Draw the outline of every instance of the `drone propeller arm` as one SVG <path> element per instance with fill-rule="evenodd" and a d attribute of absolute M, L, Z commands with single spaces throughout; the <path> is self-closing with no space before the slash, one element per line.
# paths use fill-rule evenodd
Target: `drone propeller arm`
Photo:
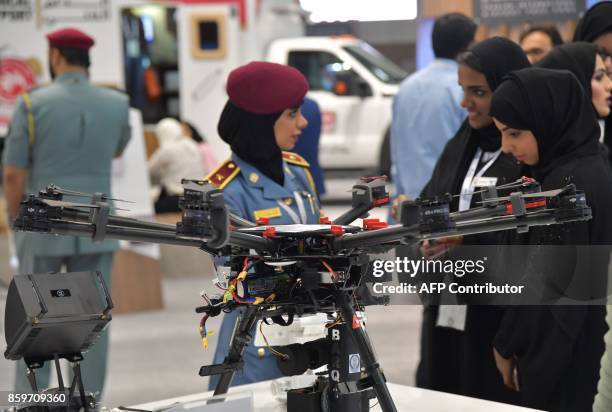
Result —
<path fill-rule="evenodd" d="M 357 219 L 365 215 L 372 209 L 375 207 L 370 204 L 363 204 L 352 208 L 340 216 L 333 221 L 334 224 L 339 225 L 347 225 L 353 222 Z"/>
<path fill-rule="evenodd" d="M 494 206 L 479 207 L 463 211 L 450 213 L 450 217 L 457 222 L 461 221 L 479 219 L 490 218 L 490 217 L 503 215 L 506 213 L 507 209 L 506 205 L 502 204 L 499 204 Z"/>
<path fill-rule="evenodd" d="M 143 221 L 136 219 L 109 215 L 108 222 L 110 225 L 121 226 L 127 228 L 137 228 L 153 230 L 165 231 L 174 233 L 176 229 L 175 225 L 164 224 L 155 222 Z M 62 215 L 62 217 L 68 220 L 75 220 L 83 222 L 89 222 L 90 217 L 89 213 L 76 209 L 68 208 L 64 208 Z"/>
<path fill-rule="evenodd" d="M 348 250 L 346 249 L 369 247 L 388 243 L 395 244 L 412 240 L 412 241 L 442 238 L 461 235 L 467 235 L 506 230 L 526 230 L 530 227 L 554 224 L 563 222 L 556 214 L 555 208 L 531 213 L 518 217 L 514 215 L 498 216 L 486 219 L 457 222 L 455 228 L 433 232 L 421 232 L 418 225 L 407 226 L 407 227 L 396 225 L 389 228 L 344 235 L 335 239 L 333 243 L 334 250 Z M 582 217 L 574 217 L 566 220 L 577 221 L 590 219 L 590 215 Z"/>
<path fill-rule="evenodd" d="M 179 245 L 185 246 L 200 247 L 204 244 L 201 240 L 195 239 L 178 238 L 175 233 L 167 231 L 154 230 L 142 228 L 137 228 L 108 225 L 106 228 L 105 238 L 123 240 L 152 243 Z M 75 222 L 60 220 L 52 220 L 49 233 L 63 235 L 68 235 L 86 237 L 92 237 L 96 229 L 95 225 L 90 223 Z"/>
<path fill-rule="evenodd" d="M 395 225 L 387 228 L 350 234 L 346 234 L 333 240 L 333 249 L 338 251 L 361 247 L 365 247 L 376 246 L 386 244 L 399 244 L 402 240 L 412 238 L 416 241 L 419 239 L 419 229 L 418 225 L 414 225 L 407 227 L 400 225 Z"/>
<path fill-rule="evenodd" d="M 140 227 L 126 227 L 122 226 L 108 225 L 106 228 L 105 238 L 123 240 L 143 242 L 198 247 L 212 254 L 217 254 L 216 250 L 212 248 L 206 247 L 206 243 L 199 239 L 179 237 L 173 232 L 166 230 L 159 230 Z M 233 246 L 265 251 L 273 251 L 275 248 L 275 242 L 258 236 L 236 232 L 231 232 L 230 237 L 229 244 Z M 95 231 L 95 225 L 88 223 L 83 223 L 55 220 L 51 222 L 51 228 L 50 233 L 63 235 L 86 236 L 88 237 L 93 235 Z M 147 223 L 142 221 L 143 225 Z"/>
<path fill-rule="evenodd" d="M 370 178 L 362 178 L 360 183 L 353 186 L 352 191 L 352 208 L 334 220 L 333 223 L 337 225 L 349 225 L 357 219 L 361 217 L 367 217 L 368 213 L 371 209 L 385 205 L 389 203 L 389 194 L 385 187 L 386 176 L 378 176 Z"/>
<path fill-rule="evenodd" d="M 235 226 L 239 228 L 257 227 L 255 226 L 258 226 L 254 223 L 230 212 L 227 214 L 229 215 L 230 223 Z"/>
<path fill-rule="evenodd" d="M 104 233 L 100 240 L 104 238 L 152 243 L 177 245 L 197 247 L 211 254 L 217 254 L 218 249 L 207 246 L 204 240 L 193 237 L 187 237 L 176 235 L 176 225 L 168 225 L 114 216 L 110 216 L 104 227 Z M 18 218 L 14 226 L 16 230 L 20 230 L 86 237 L 92 237 L 96 235 L 97 227 L 96 223 L 92 221 L 89 213 L 69 208 L 63 208 L 61 218 L 51 219 L 46 220 L 46 229 L 42 230 L 29 227 L 27 219 Z M 276 244 L 274 240 L 235 231 L 230 231 L 228 245 L 263 251 L 272 252 L 276 250 Z"/>
<path fill-rule="evenodd" d="M 109 215 L 108 222 L 109 224 L 126 227 L 166 231 L 174 233 L 176 230 L 176 224 L 165 224 L 140 220 L 136 219 Z M 67 219 L 82 221 L 89 221 L 89 213 L 73 208 L 64 208 L 62 216 Z M 238 228 L 251 227 L 255 227 L 256 224 L 248 220 L 242 218 L 232 213 L 229 213 L 230 222 Z"/>

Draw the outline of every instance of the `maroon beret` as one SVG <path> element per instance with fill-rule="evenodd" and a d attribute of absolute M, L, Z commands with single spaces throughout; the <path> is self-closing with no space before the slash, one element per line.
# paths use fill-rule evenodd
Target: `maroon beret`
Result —
<path fill-rule="evenodd" d="M 254 114 L 263 115 L 281 112 L 287 109 L 300 106 L 308 89 L 307 79 L 297 69 L 284 65 L 273 63 L 255 61 L 234 70 L 229 74 L 227 85 L 227 92 L 230 100 L 233 104 L 246 111 Z"/>
<path fill-rule="evenodd" d="M 74 28 L 63 28 L 65 29 L 60 29 L 47 34 L 46 36 L 49 42 L 49 47 L 64 47 L 89 50 L 94 44 L 94 39 L 88 35 Z"/>

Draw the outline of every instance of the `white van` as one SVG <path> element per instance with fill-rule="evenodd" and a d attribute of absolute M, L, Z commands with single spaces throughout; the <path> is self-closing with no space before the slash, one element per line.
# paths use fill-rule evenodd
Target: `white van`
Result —
<path fill-rule="evenodd" d="M 369 169 L 389 174 L 390 166 L 389 144 L 392 100 L 398 89 L 400 83 L 408 74 L 365 42 L 350 36 L 335 36 L 333 37 L 305 37 L 274 40 L 268 48 L 267 60 L 290 65 L 301 71 L 308 79 L 310 86 L 309 96 L 318 102 L 322 112 L 322 134 L 320 144 L 320 159 L 322 167 L 329 169 Z"/>

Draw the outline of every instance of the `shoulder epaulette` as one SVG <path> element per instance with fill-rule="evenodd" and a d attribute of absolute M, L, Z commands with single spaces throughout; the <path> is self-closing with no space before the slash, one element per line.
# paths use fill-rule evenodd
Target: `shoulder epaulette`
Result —
<path fill-rule="evenodd" d="M 298 165 L 304 167 L 308 167 L 310 166 L 308 162 L 302 157 L 296 153 L 283 151 L 282 153 L 283 157 L 284 160 L 288 163 Z"/>
<path fill-rule="evenodd" d="M 219 189 L 223 189 L 225 187 L 237 176 L 240 171 L 240 169 L 233 161 L 228 159 L 210 173 L 205 179 L 209 181 L 212 185 Z"/>

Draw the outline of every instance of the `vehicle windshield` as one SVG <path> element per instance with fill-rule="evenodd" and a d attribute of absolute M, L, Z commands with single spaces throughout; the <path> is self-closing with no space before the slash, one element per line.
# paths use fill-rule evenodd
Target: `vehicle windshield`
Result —
<path fill-rule="evenodd" d="M 391 84 L 399 84 L 404 78 L 408 76 L 407 72 L 384 56 L 377 50 L 365 42 L 361 42 L 357 45 L 353 46 L 346 46 L 342 48 L 350 54 L 363 65 L 375 76 L 384 83 Z"/>

